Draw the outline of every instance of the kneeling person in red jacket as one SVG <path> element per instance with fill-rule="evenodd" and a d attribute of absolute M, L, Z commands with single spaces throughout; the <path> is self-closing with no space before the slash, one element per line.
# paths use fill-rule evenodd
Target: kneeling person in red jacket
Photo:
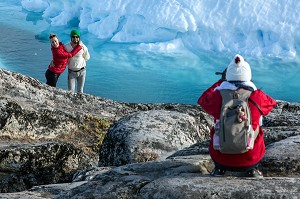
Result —
<path fill-rule="evenodd" d="M 61 73 L 63 73 L 66 67 L 69 58 L 70 58 L 77 54 L 82 48 L 80 45 L 77 45 L 71 52 L 67 52 L 64 47 L 62 42 L 59 41 L 57 36 L 54 34 L 50 34 L 49 39 L 50 39 L 51 47 L 52 54 L 53 58 L 45 74 L 46 80 L 47 80 L 46 84 L 55 87 L 58 79 Z"/>
<path fill-rule="evenodd" d="M 257 166 L 265 154 L 264 133 L 261 127 L 262 116 L 266 116 L 276 105 L 276 101 L 257 88 L 251 80 L 252 76 L 250 66 L 241 55 L 236 55 L 226 70 L 226 81 L 222 79 L 215 83 L 202 94 L 198 99 L 198 103 L 206 112 L 214 117 L 214 123 L 220 119 L 220 115 L 222 103 L 222 97 L 219 91 L 224 89 L 237 90 L 241 88 L 252 91 L 248 100 L 254 101 L 254 103 L 247 102 L 251 113 L 252 127 L 255 131 L 258 127 L 258 135 L 255 140 L 253 149 L 250 150 L 244 153 L 236 154 L 231 154 L 223 153 L 218 150 L 215 150 L 213 146 L 213 140 L 215 129 L 212 127 L 210 134 L 210 139 L 209 152 L 211 157 L 215 164 L 215 168 L 211 174 L 214 176 L 220 176 L 224 175 L 226 171 L 245 172 L 247 177 L 263 177 L 262 173 L 258 170 Z M 258 109 L 259 106 L 261 110 Z"/>

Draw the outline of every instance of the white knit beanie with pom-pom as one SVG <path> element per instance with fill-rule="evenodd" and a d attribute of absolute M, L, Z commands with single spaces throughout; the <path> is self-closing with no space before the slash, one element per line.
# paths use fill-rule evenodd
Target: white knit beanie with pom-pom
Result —
<path fill-rule="evenodd" d="M 244 59 L 241 55 L 237 54 L 228 66 L 226 72 L 226 80 L 229 81 L 250 81 L 252 78 L 251 70 L 250 66 Z"/>

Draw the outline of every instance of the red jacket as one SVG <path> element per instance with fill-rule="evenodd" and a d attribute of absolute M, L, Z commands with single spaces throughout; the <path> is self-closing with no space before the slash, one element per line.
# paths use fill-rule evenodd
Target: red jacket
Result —
<path fill-rule="evenodd" d="M 264 135 L 263 130 L 259 125 L 259 119 L 260 121 L 261 114 L 258 109 L 254 104 L 250 103 L 249 104 L 252 120 L 252 126 L 254 130 L 258 125 L 259 127 L 259 133 L 257 138 L 255 141 L 254 148 L 245 153 L 241 154 L 224 154 L 218 151 L 213 149 L 212 141 L 214 132 L 214 128 L 211 129 L 210 136 L 211 142 L 210 140 L 209 151 L 212 159 L 216 162 L 224 166 L 233 167 L 247 167 L 256 164 L 261 160 L 265 153 Z M 206 90 L 198 99 L 198 104 L 209 114 L 213 116 L 215 121 L 220 118 L 220 111 L 222 103 L 222 98 L 220 93 L 217 89 L 216 91 L 213 90 L 223 82 L 220 80 Z M 276 104 L 277 102 L 260 90 L 258 89 L 252 92 L 250 98 L 257 103 L 260 107 L 264 116 L 268 114 Z"/>
<path fill-rule="evenodd" d="M 57 74 L 61 74 L 65 69 L 68 61 L 68 58 L 70 58 L 77 54 L 82 48 L 80 45 L 77 45 L 71 52 L 67 52 L 64 48 L 63 44 L 60 42 L 59 41 L 59 46 L 56 48 L 51 48 L 52 51 L 53 61 L 54 66 L 52 67 L 49 65 L 48 69 L 52 72 Z"/>

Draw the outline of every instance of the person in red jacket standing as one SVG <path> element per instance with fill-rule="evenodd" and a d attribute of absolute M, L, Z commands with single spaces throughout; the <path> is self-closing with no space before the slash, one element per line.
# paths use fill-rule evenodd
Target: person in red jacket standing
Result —
<path fill-rule="evenodd" d="M 45 74 L 46 80 L 47 80 L 46 84 L 55 87 L 58 79 L 61 73 L 63 73 L 66 67 L 68 60 L 68 58 L 70 58 L 77 54 L 82 48 L 80 45 L 77 45 L 71 52 L 67 52 L 64 47 L 62 43 L 55 34 L 50 34 L 49 39 L 50 39 L 52 55 L 53 58 Z"/>
<path fill-rule="evenodd" d="M 211 174 L 213 176 L 223 176 L 226 171 L 243 172 L 249 177 L 263 177 L 262 173 L 258 169 L 258 164 L 265 154 L 264 133 L 262 127 L 262 116 L 266 116 L 276 105 L 276 101 L 259 89 L 257 89 L 255 85 L 251 80 L 252 77 L 250 65 L 246 62 L 242 56 L 237 54 L 226 69 L 226 77 L 224 77 L 207 89 L 198 99 L 198 103 L 206 112 L 214 117 L 214 122 L 220 119 L 220 116 L 222 101 L 220 90 L 225 89 L 238 90 L 236 89 L 243 88 L 252 91 L 252 92 L 249 98 L 256 103 L 258 107 L 252 103 L 248 103 L 250 109 L 252 120 L 252 128 L 255 130 L 258 126 L 259 130 L 259 133 L 255 141 L 254 148 L 244 153 L 238 154 L 226 154 L 214 149 L 213 146 L 213 136 L 215 131 L 214 128 L 211 129 L 210 136 L 209 152 L 211 157 L 215 164 L 215 167 Z M 260 107 L 260 110 L 257 108 Z"/>

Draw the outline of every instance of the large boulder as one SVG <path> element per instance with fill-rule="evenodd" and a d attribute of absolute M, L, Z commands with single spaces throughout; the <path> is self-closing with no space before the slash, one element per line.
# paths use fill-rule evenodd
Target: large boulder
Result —
<path fill-rule="evenodd" d="M 135 113 L 127 116 L 121 119 L 111 126 L 105 137 L 100 149 L 99 162 L 99 166 L 118 166 L 131 163 L 142 162 L 157 160 L 162 160 L 169 156 L 175 152 L 191 145 L 208 139 L 209 135 L 209 128 L 196 120 L 195 117 L 188 114 L 175 111 L 157 110 L 150 111 L 147 111 Z"/>

